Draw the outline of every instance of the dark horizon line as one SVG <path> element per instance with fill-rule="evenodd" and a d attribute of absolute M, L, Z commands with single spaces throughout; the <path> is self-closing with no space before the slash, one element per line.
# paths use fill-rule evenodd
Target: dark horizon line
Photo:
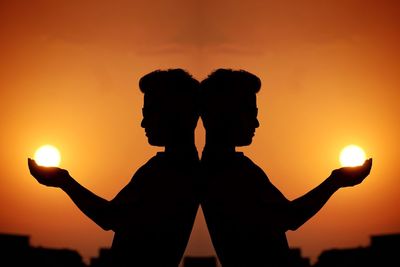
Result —
<path fill-rule="evenodd" d="M 370 244 L 366 246 L 362 245 L 359 245 L 355 247 L 333 247 L 321 250 L 320 256 L 324 251 L 334 250 L 349 249 L 350 249 L 367 247 L 372 245 L 374 239 L 396 237 L 400 239 L 400 232 L 386 232 L 388 233 L 375 234 L 371 234 L 369 235 L 370 239 Z M 82 256 L 79 249 L 75 249 L 68 247 L 49 247 L 41 245 L 33 246 L 30 243 L 30 239 L 32 235 L 19 233 L 4 232 L 0 232 L 0 238 L 3 236 L 16 237 L 25 238 L 31 248 L 44 248 L 48 249 L 67 250 L 79 252 L 77 253 Z M 98 249 L 98 253 L 102 250 L 107 250 L 111 248 L 109 247 L 103 246 L 99 246 Z M 289 248 L 292 250 L 301 250 L 303 249 L 299 246 L 294 246 Z M 215 253 L 211 254 L 210 254 L 199 256 L 202 257 L 206 257 L 213 256 L 217 257 Z M 188 254 L 183 255 L 186 256 L 192 256 L 194 255 Z"/>

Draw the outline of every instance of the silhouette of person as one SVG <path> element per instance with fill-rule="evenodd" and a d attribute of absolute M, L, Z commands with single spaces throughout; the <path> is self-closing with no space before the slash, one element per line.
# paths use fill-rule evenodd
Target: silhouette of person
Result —
<path fill-rule="evenodd" d="M 241 152 L 236 152 L 236 147 L 250 145 L 256 129 L 260 126 L 257 117 L 256 93 L 261 89 L 261 82 L 258 77 L 244 70 L 218 69 L 200 83 L 201 116 L 206 132 L 206 141 L 201 160 L 204 188 L 201 204 L 214 247 L 223 267 L 266 266 L 290 266 L 288 258 L 289 247 L 286 236 L 286 231 L 295 230 L 303 224 L 319 211 L 331 196 L 340 188 L 360 184 L 370 171 L 372 160 L 368 159 L 361 167 L 347 167 L 334 170 L 329 177 L 318 186 L 303 196 L 291 201 L 286 198 L 270 181 L 264 171 Z"/>
<path fill-rule="evenodd" d="M 115 232 L 111 248 L 113 259 L 113 266 L 178 266 L 187 244 L 199 204 L 197 189 L 197 179 L 199 164 L 199 159 L 194 140 L 194 132 L 199 116 L 197 105 L 199 82 L 183 69 L 169 69 L 154 71 L 142 77 L 139 82 L 139 86 L 144 95 L 143 119 L 141 125 L 145 130 L 149 145 L 165 147 L 165 152 L 159 152 L 145 164 L 137 170 L 130 182 L 110 201 L 103 199 L 86 189 L 70 176 L 67 170 L 54 167 L 40 167 L 32 159 L 28 159 L 30 172 L 36 178 L 39 183 L 49 186 L 62 188 L 84 214 L 105 230 L 111 230 Z"/>

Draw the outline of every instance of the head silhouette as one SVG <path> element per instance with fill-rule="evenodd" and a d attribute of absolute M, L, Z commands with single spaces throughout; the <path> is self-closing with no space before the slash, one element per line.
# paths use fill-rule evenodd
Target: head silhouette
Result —
<path fill-rule="evenodd" d="M 189 135 L 193 135 L 199 116 L 197 104 L 199 82 L 195 79 L 187 72 L 182 69 L 169 69 L 165 70 L 157 70 L 147 74 L 140 79 L 139 84 L 140 89 L 144 94 L 143 118 L 141 125 L 145 130 L 149 144 L 156 146 L 166 146 L 175 144 Z"/>
<path fill-rule="evenodd" d="M 259 125 L 257 117 L 256 93 L 260 90 L 261 82 L 259 78 L 253 74 L 243 70 L 221 69 L 217 69 L 201 82 L 200 86 L 201 102 L 201 117 L 208 136 L 233 146 L 245 146 L 251 144 L 256 129 Z"/>

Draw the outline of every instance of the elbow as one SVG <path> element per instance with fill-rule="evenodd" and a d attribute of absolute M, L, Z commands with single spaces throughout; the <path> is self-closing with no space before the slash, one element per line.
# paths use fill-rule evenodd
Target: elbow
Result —
<path fill-rule="evenodd" d="M 108 226 L 100 226 L 104 231 L 108 231 L 112 230 L 112 227 Z"/>
<path fill-rule="evenodd" d="M 292 201 L 292 204 L 289 209 L 288 209 L 285 217 L 286 225 L 286 229 L 288 230 L 295 231 L 301 227 L 308 219 L 307 213 L 302 209 L 301 209 L 295 205 L 294 206 Z"/>
<path fill-rule="evenodd" d="M 112 224 L 108 222 L 99 222 L 97 223 L 99 227 L 101 227 L 104 231 L 108 231 L 113 230 Z"/>
<path fill-rule="evenodd" d="M 295 231 L 301 227 L 304 223 L 305 222 L 298 217 L 299 216 L 295 216 L 291 215 L 293 216 L 288 216 L 286 222 L 286 229 L 288 230 Z"/>
<path fill-rule="evenodd" d="M 114 216 L 115 216 L 110 208 L 110 206 L 109 204 L 104 207 L 103 207 L 96 212 L 95 220 L 96 224 L 104 230 L 106 231 L 113 230 L 114 228 L 115 221 Z"/>
<path fill-rule="evenodd" d="M 287 229 L 293 231 L 295 231 L 302 225 L 298 223 L 290 223 L 292 224 L 288 224 Z"/>
<path fill-rule="evenodd" d="M 93 218 L 94 222 L 101 228 L 106 231 L 113 230 L 114 228 L 114 221 L 111 215 L 107 212 L 100 212 L 102 213 L 98 213 L 96 217 Z"/>

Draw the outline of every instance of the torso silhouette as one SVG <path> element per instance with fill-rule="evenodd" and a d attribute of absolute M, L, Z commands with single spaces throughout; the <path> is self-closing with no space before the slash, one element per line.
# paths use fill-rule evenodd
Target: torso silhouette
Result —
<path fill-rule="evenodd" d="M 201 203 L 214 247 L 223 266 L 286 266 L 285 262 L 289 248 L 285 234 L 286 229 L 283 223 L 284 212 L 288 206 L 289 202 L 283 195 L 269 180 L 264 171 L 240 152 L 236 152 L 220 154 L 211 153 L 205 150 L 201 161 L 204 183 L 204 195 Z"/>
<path fill-rule="evenodd" d="M 197 152 L 192 150 L 192 153 L 174 155 L 164 152 L 159 152 L 136 172 L 129 184 L 111 201 L 111 208 L 113 215 L 115 236 L 112 245 L 112 250 L 116 266 L 178 266 L 187 244 L 199 204 L 196 191 L 196 176 L 198 172 L 199 162 Z"/>

